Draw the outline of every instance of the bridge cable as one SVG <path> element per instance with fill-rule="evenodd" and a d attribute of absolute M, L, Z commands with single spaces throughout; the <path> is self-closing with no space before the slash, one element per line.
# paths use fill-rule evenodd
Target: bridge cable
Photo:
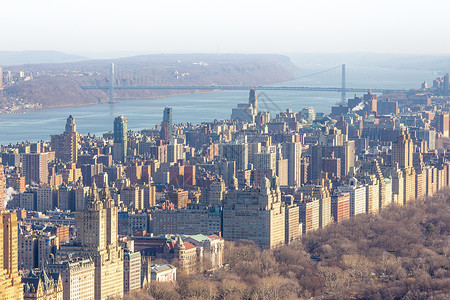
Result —
<path fill-rule="evenodd" d="M 326 70 L 321 71 L 307 75 L 296 78 L 295 78 L 296 80 L 305 78 L 309 77 L 323 73 L 336 69 L 343 67 L 340 65 Z"/>

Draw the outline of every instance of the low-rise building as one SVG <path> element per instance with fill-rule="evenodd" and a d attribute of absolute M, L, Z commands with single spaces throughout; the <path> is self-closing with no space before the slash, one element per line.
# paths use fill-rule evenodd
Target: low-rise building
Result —
<path fill-rule="evenodd" d="M 26 276 L 22 277 L 22 281 L 24 290 L 24 299 L 49 300 L 63 300 L 63 286 L 60 274 L 58 273 L 51 273 L 47 274 L 45 270 L 36 272 L 30 271 Z"/>
<path fill-rule="evenodd" d="M 151 281 L 165 282 L 172 281 L 176 281 L 176 269 L 177 268 L 172 265 L 166 264 L 152 264 L 151 267 Z"/>
<path fill-rule="evenodd" d="M 196 234 L 198 235 L 184 236 L 182 238 L 183 240 L 192 244 L 197 247 L 197 251 L 198 255 L 201 260 L 204 267 L 208 269 L 210 268 L 214 269 L 222 267 L 223 263 L 224 240 L 220 237 L 216 235 L 207 236 L 200 234 Z"/>

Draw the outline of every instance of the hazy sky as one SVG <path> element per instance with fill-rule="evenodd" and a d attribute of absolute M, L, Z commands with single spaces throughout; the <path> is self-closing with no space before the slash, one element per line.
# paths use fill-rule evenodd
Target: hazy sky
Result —
<path fill-rule="evenodd" d="M 353 0 L 321 0 L 273 1 L 257 0 L 253 1 L 215 0 L 202 1 L 190 0 L 75 0 L 7 0 L 0 3 L 0 50 L 56 50 L 71 53 L 114 52 L 132 53 L 205 52 L 285 53 L 304 52 L 341 52 L 352 51 L 398 53 L 450 53 L 450 0 L 444 0 Z"/>

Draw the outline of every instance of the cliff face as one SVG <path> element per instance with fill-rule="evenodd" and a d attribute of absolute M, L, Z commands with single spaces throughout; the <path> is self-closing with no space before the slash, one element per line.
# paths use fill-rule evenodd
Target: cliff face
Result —
<path fill-rule="evenodd" d="M 70 63 L 48 64 L 38 64 L 14 66 L 3 68 L 13 73 L 21 71 L 32 72 L 33 76 L 32 80 L 17 83 L 5 87 L 5 94 L 10 97 L 21 98 L 33 103 L 41 103 L 44 107 L 55 106 L 92 104 L 108 101 L 107 91 L 95 90 L 82 90 L 81 85 L 108 85 L 110 63 L 115 63 L 115 85 L 119 86 L 138 85 L 263 85 L 294 79 L 293 73 L 296 69 L 288 57 L 279 55 L 248 55 L 228 54 L 222 55 L 206 54 L 174 55 L 158 55 L 140 56 L 110 60 L 95 60 Z M 116 90 L 116 98 L 145 98 L 162 97 L 184 93 L 188 91 L 129 90 Z"/>

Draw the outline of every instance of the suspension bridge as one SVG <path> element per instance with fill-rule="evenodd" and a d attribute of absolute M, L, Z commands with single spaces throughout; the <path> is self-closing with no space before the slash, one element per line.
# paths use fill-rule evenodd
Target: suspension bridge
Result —
<path fill-rule="evenodd" d="M 165 86 L 157 86 L 141 85 L 129 86 L 115 85 L 115 74 L 114 63 L 112 63 L 110 69 L 109 85 L 99 86 L 81 86 L 82 89 L 89 90 L 94 89 L 105 90 L 109 92 L 109 103 L 114 103 L 114 91 L 117 90 L 193 90 L 204 91 L 227 90 L 248 90 L 253 89 L 270 91 L 271 90 L 300 91 L 327 92 L 337 92 L 341 93 L 341 101 L 346 102 L 346 92 L 364 93 L 370 91 L 377 93 L 396 92 L 408 92 L 404 89 L 386 89 L 356 88 L 346 87 L 346 68 L 345 64 L 315 73 L 300 77 L 303 78 L 309 77 L 336 69 L 341 67 L 341 86 L 339 87 L 289 86 L 270 86 L 248 85 L 209 85 L 211 86 L 193 85 Z"/>

